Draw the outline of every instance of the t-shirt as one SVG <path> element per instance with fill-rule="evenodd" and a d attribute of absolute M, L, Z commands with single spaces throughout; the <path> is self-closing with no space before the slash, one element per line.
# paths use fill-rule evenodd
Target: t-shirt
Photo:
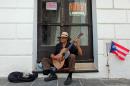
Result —
<path fill-rule="evenodd" d="M 73 44 L 69 50 L 71 55 L 72 54 L 78 55 L 78 51 L 75 45 Z M 58 43 L 55 48 L 55 50 L 54 54 L 57 55 L 59 52 L 60 54 L 60 52 L 63 47 L 62 48 L 62 43 Z M 72 43 L 68 42 L 65 47 L 65 48 L 69 48 L 67 47 Z"/>

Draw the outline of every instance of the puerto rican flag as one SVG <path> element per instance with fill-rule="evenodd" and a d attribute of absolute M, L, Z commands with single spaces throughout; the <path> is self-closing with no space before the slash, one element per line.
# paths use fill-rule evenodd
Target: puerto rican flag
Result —
<path fill-rule="evenodd" d="M 110 52 L 111 53 L 115 54 L 118 58 L 119 60 L 124 61 L 126 56 L 129 52 L 130 50 L 119 44 L 113 41 L 112 40 Z"/>

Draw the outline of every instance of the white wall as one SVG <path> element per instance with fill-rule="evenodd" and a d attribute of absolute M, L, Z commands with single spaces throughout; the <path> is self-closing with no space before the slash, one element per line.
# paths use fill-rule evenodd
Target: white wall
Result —
<path fill-rule="evenodd" d="M 0 77 L 7 76 L 10 72 L 15 71 L 21 71 L 30 72 L 32 69 L 32 50 L 33 44 L 32 46 L 33 30 L 33 24 L 34 0 L 0 0 L 0 66 Z"/>
<path fill-rule="evenodd" d="M 101 65 L 101 68 L 99 68 L 99 75 L 102 75 L 98 77 L 103 77 L 103 76 L 107 78 L 108 72 L 107 74 L 107 69 L 105 65 L 106 65 L 106 52 L 105 43 L 110 41 L 113 40 L 121 44 L 130 49 L 130 4 L 130 0 L 96 0 L 97 4 L 97 21 L 98 39 L 98 48 L 99 52 L 98 53 L 99 65 Z M 130 54 L 127 56 L 125 61 L 123 62 L 118 60 L 115 55 L 110 54 L 109 56 L 110 70 L 110 78 L 130 78 L 130 68 L 129 70 L 130 62 Z M 102 71 L 106 71 L 106 73 L 102 73 Z"/>

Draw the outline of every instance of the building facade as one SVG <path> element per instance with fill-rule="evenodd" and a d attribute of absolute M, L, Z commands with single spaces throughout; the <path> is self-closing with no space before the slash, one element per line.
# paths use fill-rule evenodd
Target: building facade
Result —
<path fill-rule="evenodd" d="M 0 77 L 7 77 L 10 72 L 15 71 L 20 71 L 29 72 L 36 68 L 38 53 L 37 55 L 38 47 L 37 49 L 38 23 L 38 0 L 0 0 L 0 66 Z M 93 54 L 93 59 L 92 63 L 94 64 L 95 68 L 99 72 L 92 72 L 86 73 L 88 72 L 80 73 L 76 73 L 75 72 L 74 77 L 81 78 L 93 78 L 109 78 L 107 77 L 114 78 L 130 78 L 130 71 L 129 67 L 130 63 L 130 57 L 129 53 L 125 58 L 127 58 L 123 62 L 117 59 L 115 55 L 109 54 L 109 56 L 107 56 L 106 49 L 106 43 L 111 42 L 112 40 L 117 42 L 121 44 L 130 49 L 130 33 L 129 35 L 130 29 L 130 1 L 128 0 L 89 0 L 87 1 L 91 1 L 91 12 L 92 34 L 93 50 L 92 48 Z M 109 67 L 110 71 L 108 71 L 108 67 L 107 66 L 106 67 L 107 63 L 109 57 Z"/>

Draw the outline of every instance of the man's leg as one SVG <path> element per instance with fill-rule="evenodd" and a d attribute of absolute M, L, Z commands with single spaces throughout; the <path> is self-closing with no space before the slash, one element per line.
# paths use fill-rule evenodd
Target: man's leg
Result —
<path fill-rule="evenodd" d="M 75 60 L 76 56 L 73 54 L 71 54 L 68 60 L 69 62 L 69 66 L 70 70 L 68 71 L 70 71 L 67 78 L 64 82 L 64 85 L 68 85 L 72 83 L 72 73 L 75 69 Z"/>
<path fill-rule="evenodd" d="M 51 60 L 48 58 L 43 58 L 41 62 L 42 62 L 43 69 L 43 73 L 44 75 L 48 75 L 50 72 L 50 70 L 49 70 L 51 67 L 50 63 L 51 65 Z"/>
<path fill-rule="evenodd" d="M 50 75 L 48 77 L 44 78 L 44 81 L 50 81 L 58 79 L 57 78 L 57 76 L 55 72 L 56 72 L 56 68 L 55 67 L 51 67 L 50 70 Z"/>
<path fill-rule="evenodd" d="M 43 58 L 42 60 L 43 70 L 44 68 L 43 73 L 44 75 L 48 75 L 49 73 L 51 74 L 47 77 L 43 79 L 46 81 L 56 80 L 57 79 L 57 75 L 55 74 L 56 68 L 55 67 L 51 67 L 52 62 L 51 61 L 49 58 Z"/>

